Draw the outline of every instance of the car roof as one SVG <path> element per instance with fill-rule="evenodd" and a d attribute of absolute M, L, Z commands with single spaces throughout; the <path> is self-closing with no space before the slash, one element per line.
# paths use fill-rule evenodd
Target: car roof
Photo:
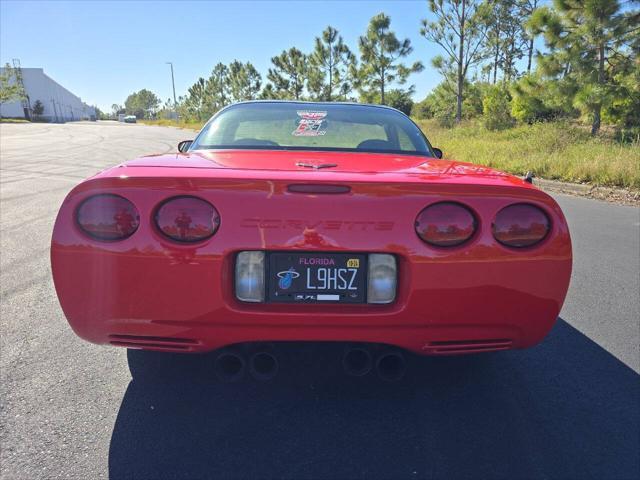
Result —
<path fill-rule="evenodd" d="M 290 100 L 268 99 L 262 100 L 251 100 L 236 102 L 225 106 L 221 111 L 227 108 L 239 105 L 248 104 L 273 103 L 280 104 L 293 104 L 316 105 L 320 106 L 324 105 L 347 106 L 367 107 L 374 108 L 379 108 L 394 111 L 406 116 L 403 112 L 393 107 L 385 105 L 345 101 L 323 101 L 301 100 Z"/>

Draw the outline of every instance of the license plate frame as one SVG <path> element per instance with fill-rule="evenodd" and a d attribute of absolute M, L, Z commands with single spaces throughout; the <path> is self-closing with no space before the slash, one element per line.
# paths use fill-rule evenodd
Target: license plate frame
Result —
<path fill-rule="evenodd" d="M 266 270 L 266 303 L 312 304 L 346 304 L 355 305 L 367 303 L 368 269 L 368 254 L 357 252 L 276 252 L 266 252 L 265 264 Z M 336 288 L 321 288 L 319 287 L 339 287 L 346 286 L 346 289 Z M 292 275 L 286 274 L 293 270 Z M 348 287 L 355 287 L 354 291 Z M 324 269 L 324 273 L 318 271 Z M 311 286 L 316 288 L 306 288 Z"/>

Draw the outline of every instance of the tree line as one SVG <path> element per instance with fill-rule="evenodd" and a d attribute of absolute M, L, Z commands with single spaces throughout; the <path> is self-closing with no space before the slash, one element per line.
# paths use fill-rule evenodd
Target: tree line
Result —
<path fill-rule="evenodd" d="M 592 135 L 598 133 L 603 122 L 616 126 L 621 134 L 636 137 L 640 134 L 640 11 L 624 5 L 617 0 L 554 0 L 551 4 L 536 0 L 509 0 L 495 1 L 463 0 L 455 1 L 429 0 L 429 6 L 437 20 L 423 22 L 422 35 L 440 46 L 445 53 L 433 59 L 432 63 L 445 80 L 416 107 L 416 115 L 437 118 L 445 125 L 481 115 L 487 127 L 492 129 L 505 128 L 517 121 L 528 122 L 558 118 L 580 118 L 590 123 Z M 546 50 L 534 52 L 534 42 L 540 36 Z M 526 61 L 526 69 L 519 71 L 521 59 Z M 475 67 L 473 77 L 468 76 L 469 69 Z M 633 0 L 626 3 L 632 6 L 640 3 Z"/>
<path fill-rule="evenodd" d="M 123 106 L 113 105 L 114 113 L 121 111 L 143 117 L 169 117 L 175 112 L 185 120 L 205 120 L 221 108 L 233 102 L 256 99 L 302 99 L 316 101 L 358 101 L 390 105 L 420 118 L 435 118 L 444 125 L 454 125 L 468 118 L 481 117 L 488 128 L 505 128 L 516 122 L 530 122 L 560 117 L 581 118 L 589 122 L 594 135 L 605 121 L 622 129 L 640 129 L 640 14 L 633 0 L 623 5 L 619 0 L 555 0 L 551 3 L 540 0 L 427 0 L 431 17 L 421 21 L 418 33 L 422 38 L 437 45 L 442 52 L 431 60 L 431 66 L 442 78 L 441 82 L 421 103 L 413 103 L 414 85 L 406 85 L 411 75 L 424 69 L 422 62 L 405 63 L 413 48 L 410 38 L 399 38 L 392 29 L 390 17 L 381 12 L 370 19 L 366 32 L 359 37 L 356 50 L 348 46 L 337 29 L 329 25 L 315 40 L 313 51 L 305 53 L 294 46 L 271 58 L 271 65 L 264 78 L 251 63 L 235 60 L 229 64 L 217 63 L 208 78 L 199 78 L 175 104 L 170 100 L 162 102 L 147 89 L 130 95 Z M 537 37 L 545 45 L 542 52 L 535 51 Z"/>

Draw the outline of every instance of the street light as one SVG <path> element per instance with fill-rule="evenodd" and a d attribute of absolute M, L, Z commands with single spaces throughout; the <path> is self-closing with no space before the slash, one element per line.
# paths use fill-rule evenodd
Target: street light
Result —
<path fill-rule="evenodd" d="M 171 68 L 172 87 L 173 89 L 174 109 L 175 114 L 176 116 L 176 120 L 178 119 L 177 104 L 175 89 L 174 72 L 173 67 L 173 63 L 171 62 L 166 62 L 166 64 L 169 64 Z"/>

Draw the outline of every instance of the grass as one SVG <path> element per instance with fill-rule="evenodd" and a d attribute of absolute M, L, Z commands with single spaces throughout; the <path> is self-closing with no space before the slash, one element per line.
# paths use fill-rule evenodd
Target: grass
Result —
<path fill-rule="evenodd" d="M 167 119 L 160 119 L 158 120 L 138 120 L 138 123 L 148 125 L 163 126 L 167 126 L 188 129 L 199 131 L 203 127 L 206 122 L 204 121 L 185 121 L 181 120 L 179 121 Z"/>
<path fill-rule="evenodd" d="M 562 122 L 553 122 L 519 126 L 501 131 L 488 131 L 478 123 L 467 123 L 452 129 L 441 128 L 435 121 L 418 121 L 420 126 L 434 146 L 441 148 L 447 158 L 488 166 L 519 175 L 532 171 L 538 177 L 578 183 L 588 183 L 596 185 L 640 189 L 640 147 L 638 143 L 622 144 L 606 136 L 591 137 L 587 131 L 571 124 Z"/>
<path fill-rule="evenodd" d="M 25 119 L 13 118 L 0 118 L 0 123 L 30 123 L 29 121 Z"/>

